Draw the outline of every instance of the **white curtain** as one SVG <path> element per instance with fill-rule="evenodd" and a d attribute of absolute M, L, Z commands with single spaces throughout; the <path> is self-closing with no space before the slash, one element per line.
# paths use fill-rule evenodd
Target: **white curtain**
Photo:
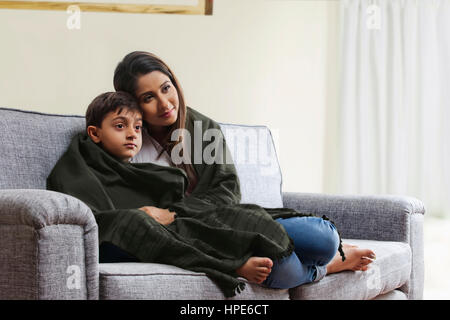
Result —
<path fill-rule="evenodd" d="M 341 24 L 339 126 L 338 147 L 339 156 L 338 191 L 342 193 L 361 194 L 399 194 L 417 197 L 425 203 L 427 214 L 450 217 L 450 0 L 341 0 L 340 16 Z"/>

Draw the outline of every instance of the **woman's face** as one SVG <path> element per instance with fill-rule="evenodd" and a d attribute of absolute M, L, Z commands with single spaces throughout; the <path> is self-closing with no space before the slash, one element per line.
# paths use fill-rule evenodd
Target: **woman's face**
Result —
<path fill-rule="evenodd" d="M 149 126 L 151 131 L 161 131 L 166 127 L 172 125 L 177 120 L 179 107 L 178 92 L 168 76 L 159 71 L 154 71 L 145 75 L 139 76 L 137 84 L 137 89 L 135 94 L 144 113 L 143 119 Z"/>

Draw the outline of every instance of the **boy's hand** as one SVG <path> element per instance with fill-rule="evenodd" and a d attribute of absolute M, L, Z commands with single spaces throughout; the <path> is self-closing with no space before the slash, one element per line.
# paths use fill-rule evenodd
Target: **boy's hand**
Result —
<path fill-rule="evenodd" d="M 138 209 L 141 210 L 145 212 L 151 217 L 161 224 L 163 225 L 167 225 L 173 222 L 174 220 L 175 212 L 172 212 L 167 209 L 163 209 L 152 206 L 145 206 Z"/>

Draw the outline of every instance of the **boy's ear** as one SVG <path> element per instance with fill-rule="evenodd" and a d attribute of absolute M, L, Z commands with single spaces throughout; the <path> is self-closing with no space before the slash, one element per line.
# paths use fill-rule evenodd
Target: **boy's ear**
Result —
<path fill-rule="evenodd" d="M 98 143 L 102 141 L 101 140 L 99 136 L 99 128 L 91 125 L 87 127 L 87 133 L 91 139 L 92 139 L 94 143 Z"/>

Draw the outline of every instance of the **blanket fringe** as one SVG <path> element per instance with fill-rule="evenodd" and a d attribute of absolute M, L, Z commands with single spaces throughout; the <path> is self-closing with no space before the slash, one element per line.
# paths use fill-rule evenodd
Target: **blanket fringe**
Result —
<path fill-rule="evenodd" d="M 339 238 L 339 245 L 338 250 L 342 258 L 342 261 L 345 261 L 346 259 L 344 251 L 343 252 L 342 239 L 340 233 L 334 222 L 325 215 L 323 215 L 322 218 L 323 220 L 327 220 L 331 222 L 335 227 L 337 232 L 338 232 Z"/>
<path fill-rule="evenodd" d="M 295 248 L 294 242 L 292 238 L 289 237 L 289 243 L 287 249 L 280 253 L 273 255 L 269 255 L 269 257 L 273 260 L 279 260 L 288 257 L 294 252 Z"/>
<path fill-rule="evenodd" d="M 244 290 L 246 286 L 245 282 L 239 281 L 237 281 L 233 287 L 226 289 L 223 290 L 223 292 L 226 298 L 231 298 L 239 294 Z"/>
<path fill-rule="evenodd" d="M 277 208 L 273 209 L 269 208 L 265 208 L 266 211 L 271 215 L 273 219 L 282 218 L 287 218 L 295 216 L 304 217 L 310 216 L 317 217 L 318 217 L 318 215 L 311 213 L 306 213 L 298 211 L 293 209 L 285 208 Z M 339 245 L 338 250 L 342 258 L 342 262 L 346 260 L 345 254 L 343 250 L 342 242 L 342 238 L 340 234 L 339 229 L 337 228 L 335 223 L 325 215 L 322 215 L 322 219 L 330 221 L 336 228 L 337 231 L 339 236 Z M 291 254 L 291 252 L 286 252 L 282 254 L 281 253 L 280 257 L 284 257 Z M 292 212 L 293 210 L 295 213 L 294 215 Z"/>
<path fill-rule="evenodd" d="M 236 288 L 236 293 L 239 294 L 245 289 L 246 285 L 244 282 L 239 282 Z"/>
<path fill-rule="evenodd" d="M 276 260 L 284 258 L 290 256 L 295 249 L 295 248 L 293 240 L 289 237 L 290 241 L 288 247 L 285 251 L 275 255 L 270 256 L 271 259 L 275 259 Z M 342 238 L 338 228 L 337 228 L 335 223 L 329 218 L 325 215 L 322 215 L 321 219 L 331 222 L 335 227 L 339 237 L 339 245 L 338 250 L 342 258 L 342 262 L 346 260 L 345 254 L 343 250 L 342 242 Z M 300 213 L 302 217 L 303 216 L 310 216 L 317 217 L 317 215 L 313 214 Z"/>

